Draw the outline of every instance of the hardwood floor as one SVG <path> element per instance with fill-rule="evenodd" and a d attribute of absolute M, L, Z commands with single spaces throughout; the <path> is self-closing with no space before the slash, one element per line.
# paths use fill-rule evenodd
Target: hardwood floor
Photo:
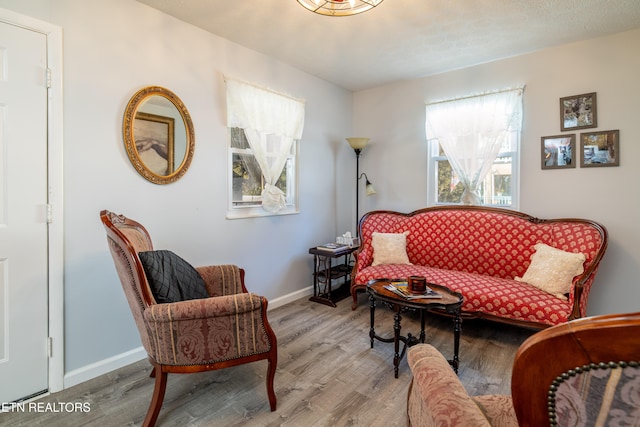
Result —
<path fill-rule="evenodd" d="M 361 296 L 358 310 L 350 311 L 350 299 L 343 300 L 334 308 L 302 299 L 270 311 L 269 320 L 278 338 L 279 359 L 275 382 L 278 405 L 276 412 L 270 412 L 265 385 L 266 361 L 201 374 L 169 375 L 167 390 L 157 425 L 171 427 L 198 426 L 296 426 L 406 426 L 406 395 L 411 376 L 405 357 L 402 361 L 398 380 L 393 375 L 393 344 L 376 341 L 372 350 L 369 339 L 369 308 L 365 296 Z M 0 413 L 0 425 L 16 427 L 51 426 L 129 426 L 140 425 L 146 413 L 153 389 L 149 362 L 143 360 L 87 382 L 30 403 L 47 412 L 36 412 L 25 403 L 25 412 Z M 510 394 L 510 374 L 514 355 L 520 344 L 535 331 L 479 320 L 463 322 L 461 339 L 459 377 L 470 394 Z M 452 319 L 434 315 L 428 317 L 427 340 L 450 358 L 453 352 Z M 393 313 L 380 306 L 376 312 L 376 333 L 391 336 L 393 329 Z M 416 316 L 408 313 L 402 317 L 403 332 L 417 333 L 420 327 Z M 85 408 L 85 412 L 65 412 L 75 404 Z"/>

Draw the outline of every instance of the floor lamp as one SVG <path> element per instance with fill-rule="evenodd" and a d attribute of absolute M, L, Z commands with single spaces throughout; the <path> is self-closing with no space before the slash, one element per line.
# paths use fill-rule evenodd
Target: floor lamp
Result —
<path fill-rule="evenodd" d="M 376 194 L 375 190 L 365 173 L 360 174 L 359 169 L 359 158 L 362 151 L 369 141 L 369 138 L 361 137 L 351 137 L 346 139 L 350 146 L 354 149 L 356 156 L 356 206 L 355 217 L 356 237 L 359 237 L 358 223 L 359 217 L 359 181 L 364 175 L 366 182 L 366 194 L 371 195 Z"/>

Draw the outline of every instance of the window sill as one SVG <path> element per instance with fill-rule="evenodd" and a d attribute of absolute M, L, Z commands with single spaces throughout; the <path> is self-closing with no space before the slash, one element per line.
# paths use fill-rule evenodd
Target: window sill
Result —
<path fill-rule="evenodd" d="M 260 207 L 251 207 L 253 208 L 235 209 L 229 212 L 228 210 L 225 218 L 230 220 L 250 218 L 278 216 L 300 214 L 299 210 L 293 207 L 288 207 L 276 213 L 272 213 L 266 211 Z"/>

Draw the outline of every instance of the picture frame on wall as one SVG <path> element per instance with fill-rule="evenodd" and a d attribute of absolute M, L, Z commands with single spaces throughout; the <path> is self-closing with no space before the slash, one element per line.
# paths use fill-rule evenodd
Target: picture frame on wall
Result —
<path fill-rule="evenodd" d="M 569 131 L 579 129 L 593 128 L 597 127 L 597 101 L 596 92 L 571 96 L 560 98 L 560 113 L 561 131 Z"/>
<path fill-rule="evenodd" d="M 576 168 L 576 134 L 567 134 L 565 135 L 545 136 L 541 137 L 541 169 L 555 169 Z"/>
<path fill-rule="evenodd" d="M 619 166 L 620 159 L 619 138 L 619 130 L 611 130 L 607 131 L 580 133 L 581 167 L 596 167 Z"/>
<path fill-rule="evenodd" d="M 175 170 L 174 160 L 175 140 L 174 142 L 175 128 L 175 120 L 174 118 L 141 112 L 137 112 L 134 119 L 133 132 L 135 139 L 135 144 L 137 152 L 145 167 L 155 174 L 161 176 L 167 176 Z"/>

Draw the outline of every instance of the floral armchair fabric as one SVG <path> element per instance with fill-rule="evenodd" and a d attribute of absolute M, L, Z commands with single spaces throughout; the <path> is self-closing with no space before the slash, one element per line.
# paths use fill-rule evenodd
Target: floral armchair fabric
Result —
<path fill-rule="evenodd" d="M 413 376 L 408 395 L 408 414 L 409 426 L 416 427 L 438 427 L 442 426 L 479 427 L 499 426 L 504 427 L 517 427 L 518 425 L 510 395 L 491 395 L 475 397 L 469 396 L 448 362 L 438 350 L 429 344 L 419 344 L 410 348 L 407 357 Z"/>

